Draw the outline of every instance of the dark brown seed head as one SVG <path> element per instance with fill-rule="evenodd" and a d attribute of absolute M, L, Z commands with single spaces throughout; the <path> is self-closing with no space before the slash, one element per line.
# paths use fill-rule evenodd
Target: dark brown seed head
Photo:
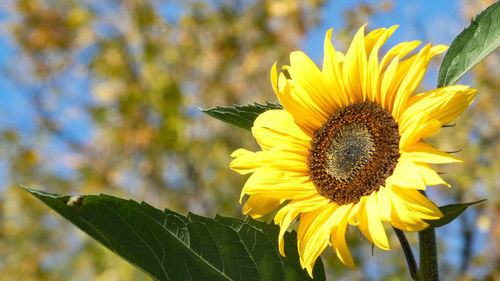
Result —
<path fill-rule="evenodd" d="M 311 179 L 319 194 L 330 199 L 340 205 L 358 202 L 362 196 L 368 195 L 385 185 L 385 181 L 393 172 L 399 158 L 399 137 L 398 127 L 392 115 L 378 104 L 371 102 L 360 102 L 351 104 L 340 109 L 316 131 L 311 141 L 311 147 L 308 159 L 308 165 Z"/>

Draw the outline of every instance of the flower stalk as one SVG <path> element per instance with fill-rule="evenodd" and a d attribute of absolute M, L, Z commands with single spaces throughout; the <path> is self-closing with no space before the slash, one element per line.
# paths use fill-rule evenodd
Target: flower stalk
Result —
<path fill-rule="evenodd" d="M 398 238 L 404 253 L 406 259 L 410 274 L 413 280 L 417 281 L 421 280 L 418 275 L 419 274 L 418 269 L 412 250 L 406 237 L 403 231 L 393 227 L 394 230 Z"/>
<path fill-rule="evenodd" d="M 437 256 L 435 230 L 433 227 L 429 227 L 424 230 L 419 232 L 420 259 L 420 266 L 419 275 L 423 277 L 423 280 L 430 281 L 437 281 L 439 280 Z"/>

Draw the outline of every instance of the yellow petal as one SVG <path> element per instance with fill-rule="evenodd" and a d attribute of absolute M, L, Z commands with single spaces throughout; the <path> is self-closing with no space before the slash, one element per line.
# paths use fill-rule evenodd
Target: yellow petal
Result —
<path fill-rule="evenodd" d="M 274 198 L 267 198 L 256 195 L 251 195 L 248 199 L 243 207 L 242 214 L 248 215 L 255 219 L 255 218 L 259 218 L 275 210 L 282 202 L 282 200 Z"/>
<path fill-rule="evenodd" d="M 392 113 L 396 120 L 399 120 L 399 115 L 405 108 L 407 100 L 416 88 L 420 82 L 424 75 L 430 60 L 430 52 L 431 48 L 429 43 L 416 55 L 415 59 L 409 60 L 411 63 L 408 68 L 404 67 L 405 66 L 404 62 L 400 64 L 401 70 L 397 69 L 401 78 L 401 84 L 397 87 L 397 91 L 394 97 L 394 101 Z"/>
<path fill-rule="evenodd" d="M 349 212 L 348 221 L 349 224 L 354 226 L 358 224 L 357 220 L 356 222 L 356 217 L 358 213 L 359 212 L 364 208 L 365 204 L 365 200 L 359 200 L 361 201 L 353 205 Z"/>
<path fill-rule="evenodd" d="M 448 187 L 450 187 L 450 185 L 443 180 L 434 169 L 433 169 L 428 165 L 429 164 L 416 162 L 417 167 L 426 185 L 444 185 Z"/>
<path fill-rule="evenodd" d="M 298 127 L 289 113 L 284 110 L 268 110 L 257 117 L 252 128 L 252 133 L 263 150 L 268 150 L 278 145 L 285 143 L 295 143 L 303 146 L 306 150 L 310 148 L 309 142 L 310 138 L 307 134 Z"/>
<path fill-rule="evenodd" d="M 345 240 L 345 232 L 347 227 L 349 214 L 352 208 L 352 204 L 347 204 L 339 207 L 334 214 L 339 220 L 338 224 L 332 228 L 331 233 L 331 243 L 334 250 L 337 256 L 344 264 L 352 269 L 356 270 L 355 265 Z"/>
<path fill-rule="evenodd" d="M 364 208 L 365 217 L 365 221 L 360 221 L 360 225 L 365 223 L 367 226 L 367 234 L 363 233 L 373 243 L 380 248 L 386 250 L 390 250 L 389 244 L 386 233 L 382 224 L 381 218 L 379 214 L 379 207 L 376 201 L 376 195 L 371 196 L 367 196 L 365 210 Z"/>
<path fill-rule="evenodd" d="M 296 172 L 300 176 L 309 174 L 309 168 L 307 167 L 307 163 L 308 151 L 301 147 L 297 147 L 291 144 L 284 144 L 274 148 L 271 150 L 260 152 L 259 157 L 262 164 L 268 168 L 272 168 L 280 170 L 287 172 Z"/>
<path fill-rule="evenodd" d="M 303 52 L 295 51 L 290 54 L 290 66 L 285 68 L 288 70 L 291 77 L 297 87 L 296 91 L 304 92 L 304 95 L 309 95 L 311 101 L 324 113 L 328 116 L 330 116 L 339 108 L 344 104 L 338 94 L 332 91 L 329 86 L 330 86 L 327 79 L 311 59 L 305 54 Z"/>
<path fill-rule="evenodd" d="M 366 92 L 362 92 L 366 87 L 367 60 L 364 36 L 365 24 L 358 31 L 354 37 L 352 42 L 345 56 L 345 59 L 343 65 L 343 76 L 346 90 L 350 95 L 354 96 L 357 101 L 362 101 L 366 100 Z"/>
<path fill-rule="evenodd" d="M 388 107 L 385 109 L 388 109 L 396 119 L 397 122 L 400 115 L 396 115 L 398 108 L 395 108 L 395 105 L 400 103 L 404 101 L 404 105 L 406 105 L 406 99 L 400 95 L 396 103 L 396 98 L 401 91 L 406 91 L 408 87 L 408 83 L 414 82 L 418 84 L 419 81 L 415 81 L 411 80 L 408 76 L 410 70 L 413 70 L 410 76 L 417 77 L 420 72 L 425 70 L 418 67 L 423 64 L 417 62 L 422 61 L 427 57 L 428 57 L 430 45 L 427 45 L 417 54 L 407 59 L 398 62 L 397 67 L 391 81 L 386 82 L 390 85 L 387 87 L 387 92 L 381 92 L 386 94 L 385 99 Z M 402 58 L 403 54 L 397 54 L 393 60 L 398 60 Z M 382 61 L 381 65 L 388 63 L 384 61 L 387 57 L 387 55 Z M 400 92 L 401 85 L 403 86 Z M 405 79 L 407 80 L 403 85 Z"/>
<path fill-rule="evenodd" d="M 380 216 L 383 221 L 390 222 L 391 220 L 391 209 L 392 211 L 391 204 L 392 204 L 390 199 L 387 194 L 386 188 L 381 186 L 379 190 L 374 192 L 376 197 L 377 197 L 377 205 L 379 209 Z"/>
<path fill-rule="evenodd" d="M 408 134 L 407 129 L 411 126 L 416 125 L 416 129 L 413 130 L 412 136 L 407 143 L 411 143 L 419 140 L 422 138 L 430 137 L 438 131 L 442 125 L 450 122 L 460 115 L 474 100 L 476 93 L 476 89 L 467 89 L 463 86 L 458 85 L 441 88 L 425 93 L 416 95 L 410 98 L 408 102 L 409 106 L 402 115 L 399 122 L 401 134 Z"/>
<path fill-rule="evenodd" d="M 356 217 L 358 227 L 365 237 L 374 244 L 380 248 L 385 250 L 389 250 L 388 240 L 379 215 L 378 212 L 378 208 L 376 202 L 376 198 L 374 194 L 369 195 L 371 196 L 365 196 L 360 199 L 360 203 L 362 206 L 359 211 Z"/>
<path fill-rule="evenodd" d="M 434 46 L 431 50 L 431 56 L 434 57 L 434 56 L 442 53 L 448 50 L 449 48 L 448 46 L 442 45 L 438 45 Z"/>
<path fill-rule="evenodd" d="M 366 35 L 364 39 L 365 41 L 365 52 L 368 54 L 370 54 L 375 46 L 379 40 L 387 30 L 386 28 L 379 28 L 370 32 Z"/>
<path fill-rule="evenodd" d="M 381 82 L 380 91 L 381 95 L 380 100 L 381 107 L 387 110 L 392 110 L 392 91 L 389 91 L 393 85 L 394 81 L 397 81 L 393 78 L 395 77 L 399 62 L 399 57 L 395 57 L 397 58 L 393 59 L 385 71 L 382 77 Z"/>
<path fill-rule="evenodd" d="M 402 58 L 404 57 L 416 48 L 418 47 L 418 45 L 422 42 L 418 41 L 413 41 L 411 42 L 404 42 L 400 43 L 393 47 L 387 52 L 383 58 L 380 63 L 380 67 L 381 69 L 385 69 L 386 68 L 388 63 L 392 61 L 395 57 Z"/>
<path fill-rule="evenodd" d="M 422 190 L 427 189 L 417 167 L 411 159 L 405 155 L 404 153 L 405 157 L 400 157 L 392 175 L 386 180 L 386 186 L 389 187 L 393 185 L 405 188 L 414 188 Z"/>
<path fill-rule="evenodd" d="M 329 206 L 325 206 L 325 207 L 317 209 L 311 212 L 305 213 L 301 213 L 300 218 L 300 222 L 299 227 L 297 233 L 297 247 L 299 254 L 300 262 L 303 269 L 306 265 L 305 260 L 309 258 L 305 254 L 305 249 L 308 241 L 304 238 L 309 230 L 311 229 L 314 231 L 316 228 L 312 229 L 312 228 L 313 224 L 317 217 L 321 215 L 321 213 Z"/>
<path fill-rule="evenodd" d="M 392 114 L 397 121 L 399 118 L 406 108 L 408 99 L 415 90 L 422 79 L 427 69 L 429 63 L 432 57 L 446 50 L 447 47 L 440 45 L 432 47 L 428 44 L 416 55 L 415 59 L 409 59 L 407 63 L 412 65 L 407 68 L 405 67 L 405 63 L 401 64 L 401 74 L 404 78 L 401 83 L 396 94 L 392 112 Z"/>
<path fill-rule="evenodd" d="M 344 88 L 344 83 L 343 79 L 340 65 L 339 60 L 339 53 L 335 51 L 332 42 L 331 44 L 332 29 L 329 29 L 326 34 L 324 44 L 324 58 L 322 71 L 327 81 L 331 96 L 335 94 L 340 102 L 340 106 L 348 105 L 350 101 L 346 92 Z"/>
<path fill-rule="evenodd" d="M 444 216 L 443 215 L 437 206 L 425 196 L 415 189 L 405 189 L 392 186 L 390 190 L 399 200 L 417 215 L 419 219 L 424 219 L 429 220 L 438 219 Z"/>
<path fill-rule="evenodd" d="M 278 239 L 279 243 L 279 250 L 281 255 L 285 256 L 284 247 L 284 242 L 283 237 L 285 233 L 289 226 L 300 213 L 305 212 L 311 212 L 316 210 L 322 208 L 330 203 L 330 200 L 322 196 L 317 195 L 313 195 L 313 196 L 299 200 L 294 200 L 289 203 L 278 211 L 274 219 L 275 224 L 280 224 L 280 231 Z"/>
<path fill-rule="evenodd" d="M 277 62 L 275 62 L 272 67 L 270 73 L 270 79 L 272 87 L 276 95 L 277 95 L 281 92 L 280 91 L 278 87 L 278 83 L 277 66 Z"/>
<path fill-rule="evenodd" d="M 386 190 L 386 194 L 391 201 L 391 218 L 390 223 L 395 227 L 402 230 L 407 231 L 421 231 L 429 226 L 426 222 L 422 220 L 418 213 L 411 209 L 405 204 L 403 202 L 400 197 L 395 194 L 388 188 Z"/>
<path fill-rule="evenodd" d="M 290 143 L 291 144 L 284 144 L 277 146 L 270 150 L 257 152 L 253 152 L 243 149 L 238 149 L 231 154 L 232 157 L 236 157 L 230 164 L 230 168 L 241 174 L 246 174 L 257 171 L 260 168 L 265 166 L 269 168 L 274 168 L 282 170 L 285 172 L 296 172 L 300 175 L 307 175 L 309 170 L 307 164 L 308 150 Z"/>
<path fill-rule="evenodd" d="M 313 273 L 314 265 L 312 264 L 310 264 L 305 267 L 305 268 L 307 271 L 310 277 L 314 279 Z"/>
<path fill-rule="evenodd" d="M 305 233 L 301 239 L 303 247 L 303 252 L 301 256 L 303 257 L 303 267 L 309 265 L 313 265 L 317 258 L 326 247 L 328 245 L 331 232 L 331 228 L 335 226 L 338 222 L 335 222 L 333 214 L 338 207 L 338 204 L 329 204 L 319 213 L 305 213 L 300 217 L 309 216 L 313 216 L 313 223 L 307 228 Z"/>
<path fill-rule="evenodd" d="M 336 53 L 337 61 L 339 62 L 339 66 L 341 70 L 342 69 L 344 60 L 345 60 L 345 55 L 341 52 L 337 51 Z"/>
<path fill-rule="evenodd" d="M 230 164 L 230 168 L 238 173 L 243 175 L 254 172 L 263 165 L 259 160 L 259 158 L 255 152 L 252 152 L 245 149 L 236 149 L 230 156 L 235 158 Z"/>
<path fill-rule="evenodd" d="M 373 48 L 370 49 L 370 53 L 368 61 L 367 76 L 367 88 L 363 90 L 367 91 L 367 97 L 369 101 L 380 103 L 381 102 L 380 91 L 381 82 L 380 78 L 381 70 L 378 65 L 378 52 L 381 47 L 388 39 L 396 29 L 398 26 L 394 26 L 389 29 L 378 29 L 381 30 L 377 34 L 376 40 L 373 40 L 374 42 Z M 368 43 L 369 41 L 365 39 L 365 43 L 368 45 L 373 43 L 372 42 Z M 371 33 L 366 36 L 368 37 Z"/>
<path fill-rule="evenodd" d="M 273 87 L 280 102 L 284 108 L 293 118 L 295 122 L 308 136 L 312 136 L 314 133 L 329 117 L 326 113 L 322 111 L 320 107 L 313 102 L 308 94 L 301 88 L 296 86 L 294 81 L 286 79 L 283 73 L 280 73 L 277 83 L 273 81 Z M 274 65 L 270 73 L 273 80 L 276 76 L 276 65 Z"/>
<path fill-rule="evenodd" d="M 428 144 L 423 142 L 419 142 L 405 148 L 404 155 L 409 159 L 416 162 L 431 163 L 437 164 L 444 163 L 448 163 L 463 162 L 455 157 L 445 152 L 440 151 Z"/>
<path fill-rule="evenodd" d="M 245 184 L 242 190 L 240 201 L 245 194 L 251 195 L 254 194 L 263 194 L 261 195 L 267 198 L 288 199 L 296 199 L 305 198 L 317 194 L 316 188 L 310 180 L 308 175 L 302 175 L 299 173 L 289 172 L 277 169 L 262 167 L 252 174 Z"/>
<path fill-rule="evenodd" d="M 415 122 L 408 123 L 408 125 L 403 127 L 402 125 L 400 128 L 400 145 L 399 143 L 400 150 L 405 150 L 409 146 L 420 140 L 425 135 L 431 135 L 435 133 L 443 127 L 443 123 L 436 119 L 427 120 L 427 122 L 422 124 L 420 122 L 427 119 L 426 112 L 420 112 L 415 114 L 414 118 Z"/>
<path fill-rule="evenodd" d="M 451 86 L 440 88 L 413 96 L 408 101 L 408 107 L 405 111 L 401 119 L 401 124 L 407 122 L 411 122 L 411 117 L 417 112 L 426 112 L 430 119 L 436 119 L 440 120 L 444 123 L 450 122 L 463 112 L 473 101 L 476 93 L 476 89 L 470 89 L 466 86 L 460 85 Z"/>
<path fill-rule="evenodd" d="M 427 92 L 416 94 L 410 97 L 408 101 L 408 110 L 421 110 L 426 108 L 429 104 L 420 104 L 418 108 L 411 107 L 418 102 L 422 101 L 423 99 L 432 98 L 443 96 L 447 98 L 451 98 L 448 96 L 456 94 L 454 92 L 460 92 L 470 90 L 469 86 L 463 85 L 451 85 L 453 86 L 448 86 L 431 90 Z M 407 114 L 406 110 L 404 114 Z M 407 113 L 410 114 L 412 113 Z"/>

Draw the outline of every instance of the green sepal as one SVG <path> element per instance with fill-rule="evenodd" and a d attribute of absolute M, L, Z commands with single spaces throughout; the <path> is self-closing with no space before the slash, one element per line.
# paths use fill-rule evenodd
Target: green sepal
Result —
<path fill-rule="evenodd" d="M 265 104 L 261 104 L 254 102 L 254 104 L 243 105 L 223 106 L 217 106 L 212 108 L 206 109 L 202 109 L 203 112 L 215 118 L 243 129 L 250 130 L 256 118 L 262 113 L 268 110 L 275 109 L 284 109 L 279 103 L 275 103 L 267 101 Z"/>
<path fill-rule="evenodd" d="M 487 200 L 485 199 L 477 201 L 468 203 L 452 204 L 439 207 L 444 216 L 441 218 L 437 220 L 426 220 L 427 223 L 432 227 L 439 227 L 447 224 L 451 222 L 457 217 L 461 214 L 470 206 L 481 203 L 482 202 Z"/>

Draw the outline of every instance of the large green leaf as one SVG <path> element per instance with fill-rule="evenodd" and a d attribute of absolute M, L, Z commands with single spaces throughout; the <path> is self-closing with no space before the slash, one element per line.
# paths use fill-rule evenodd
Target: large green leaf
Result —
<path fill-rule="evenodd" d="M 482 202 L 486 200 L 487 199 L 483 199 L 478 201 L 466 203 L 456 204 L 452 204 L 439 207 L 444 216 L 441 218 L 437 220 L 431 220 L 425 221 L 430 224 L 431 227 L 439 227 L 447 224 L 454 220 L 457 217 L 466 210 L 469 206 L 477 204 Z"/>
<path fill-rule="evenodd" d="M 225 122 L 247 130 L 250 130 L 257 116 L 266 111 L 272 109 L 282 109 L 282 106 L 279 104 L 266 101 L 266 104 L 261 104 L 257 103 L 246 105 L 221 106 L 217 106 L 212 108 L 201 110 L 205 113 L 213 117 Z"/>
<path fill-rule="evenodd" d="M 167 209 L 163 211 L 154 208 L 146 203 L 140 203 L 107 195 L 91 195 L 72 197 L 52 194 L 24 187 L 28 191 L 58 213 L 109 249 L 147 273 L 155 280 L 187 281 L 198 280 L 282 281 L 311 280 L 306 271 L 301 269 L 296 246 L 296 234 L 292 232 L 285 235 L 286 258 L 282 257 L 277 250 L 278 226 L 261 223 L 250 219 L 244 220 L 219 216 L 214 219 L 191 214 L 186 217 Z M 314 268 L 314 280 L 326 280 L 322 262 L 318 259 Z"/>
<path fill-rule="evenodd" d="M 438 87 L 448 86 L 457 83 L 462 76 L 464 75 L 483 59 L 500 46 L 500 1 L 487 8 L 473 19 L 470 25 L 455 38 L 450 47 L 444 59 L 439 72 Z"/>

